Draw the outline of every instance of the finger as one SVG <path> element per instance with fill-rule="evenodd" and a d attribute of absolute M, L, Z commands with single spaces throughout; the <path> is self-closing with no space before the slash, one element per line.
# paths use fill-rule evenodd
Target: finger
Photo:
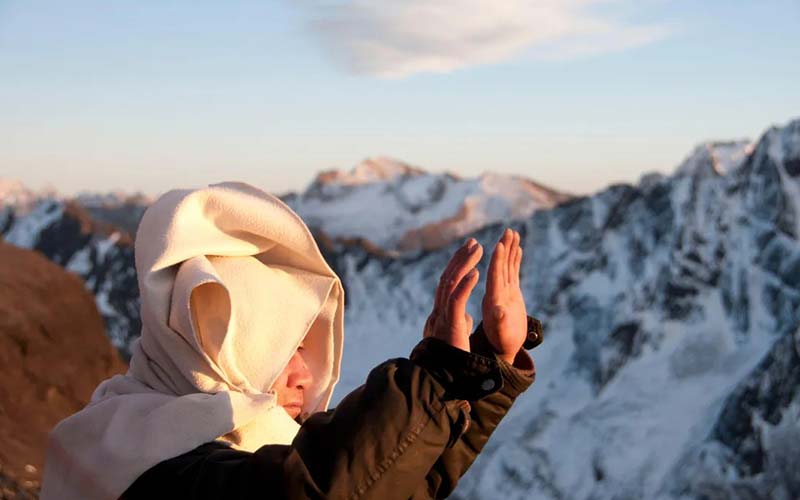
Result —
<path fill-rule="evenodd" d="M 470 238 L 453 255 L 442 273 L 436 290 L 434 302 L 434 307 L 440 310 L 445 306 L 446 298 L 447 282 L 449 281 L 453 266 L 460 256 L 467 252 L 469 247 L 473 244 L 478 242 L 473 238 Z"/>
<path fill-rule="evenodd" d="M 519 232 L 513 231 L 514 234 L 512 243 L 511 244 L 511 251 L 508 256 L 508 283 L 510 284 L 514 283 L 514 274 L 515 268 L 514 264 L 517 260 L 517 253 L 519 253 Z"/>
<path fill-rule="evenodd" d="M 460 278 L 458 277 L 468 272 L 471 267 L 469 263 L 475 260 L 475 256 L 474 252 L 482 252 L 482 248 L 475 238 L 471 238 L 452 257 L 447 266 L 440 279 L 441 289 L 441 304 L 446 304 L 448 294 L 457 284 Z"/>
<path fill-rule="evenodd" d="M 442 282 L 446 284 L 450 281 L 453 273 L 460 264 L 466 258 L 477 242 L 474 238 L 469 238 L 453 255 L 447 265 L 442 275 Z"/>
<path fill-rule="evenodd" d="M 516 254 L 514 265 L 514 270 L 513 277 L 514 275 L 513 284 L 519 288 L 520 282 L 520 272 L 522 256 L 523 251 L 521 247 L 518 247 Z"/>
<path fill-rule="evenodd" d="M 434 308 L 440 310 L 444 303 L 444 291 L 446 280 L 448 279 L 450 268 L 454 258 L 464 249 L 465 245 L 462 245 L 454 254 L 448 262 L 441 274 L 438 282 L 435 294 L 434 304 Z"/>
<path fill-rule="evenodd" d="M 513 249 L 513 238 L 514 240 L 513 231 L 509 228 L 507 228 L 503 236 L 503 241 L 505 249 L 504 259 L 501 262 L 503 269 L 503 282 L 507 284 L 510 282 L 509 263 L 510 256 Z"/>
<path fill-rule="evenodd" d="M 463 324 L 462 322 L 466 320 L 466 306 L 471 293 L 478 281 L 479 275 L 479 271 L 473 268 L 458 284 L 449 298 L 447 305 L 445 309 L 446 313 L 446 321 L 451 324 Z"/>
<path fill-rule="evenodd" d="M 514 279 L 515 263 L 518 253 L 520 249 L 520 235 L 518 231 L 514 231 L 514 242 L 513 244 L 514 248 L 514 252 L 509 259 L 509 282 L 513 282 Z"/>
<path fill-rule="evenodd" d="M 511 265 L 514 261 L 514 255 L 517 251 L 517 245 L 514 243 L 517 238 L 517 234 L 513 231 L 511 231 L 511 241 L 508 245 L 508 254 L 506 257 L 506 283 L 511 284 Z"/>
<path fill-rule="evenodd" d="M 504 282 L 503 271 L 502 269 L 504 260 L 505 248 L 501 240 L 496 244 L 489 267 L 486 288 L 486 294 L 490 297 L 495 297 L 502 289 Z"/>
<path fill-rule="evenodd" d="M 483 250 L 481 244 L 477 244 L 472 247 L 471 253 L 468 253 L 463 259 L 463 261 L 454 268 L 445 288 L 445 301 L 453 292 L 453 291 L 470 270 L 474 268 L 480 260 L 483 254 Z"/>
<path fill-rule="evenodd" d="M 479 273 L 477 269 L 473 268 L 458 284 L 449 298 L 447 309 L 447 319 L 449 323 L 454 324 L 465 320 L 467 302 L 471 293 L 478 281 L 478 277 Z"/>

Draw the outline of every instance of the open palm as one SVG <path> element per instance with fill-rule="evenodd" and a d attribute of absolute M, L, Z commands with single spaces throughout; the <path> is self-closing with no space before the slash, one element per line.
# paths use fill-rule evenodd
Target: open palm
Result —
<path fill-rule="evenodd" d="M 483 323 L 486 336 L 498 355 L 509 363 L 513 363 L 515 357 L 525 341 L 527 333 L 527 313 L 519 281 L 519 273 L 522 256 L 519 233 L 507 229 L 495 247 L 489 267 L 484 298 L 482 304 Z"/>
<path fill-rule="evenodd" d="M 435 293 L 433 309 L 425 324 L 423 336 L 437 338 L 463 350 L 470 351 L 469 337 L 473 326 L 473 319 L 466 311 L 467 303 L 471 293 L 478 281 L 478 272 L 475 267 L 482 257 L 483 251 L 482 247 L 474 238 L 470 238 L 453 256 L 442 274 Z"/>

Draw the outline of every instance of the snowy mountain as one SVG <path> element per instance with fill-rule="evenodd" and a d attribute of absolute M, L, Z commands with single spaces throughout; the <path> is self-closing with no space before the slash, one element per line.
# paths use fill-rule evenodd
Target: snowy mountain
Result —
<path fill-rule="evenodd" d="M 50 188 L 37 191 L 29 188 L 19 181 L 0 178 L 0 233 L 7 238 L 13 238 L 18 246 L 29 247 L 33 245 L 40 231 L 50 223 L 58 220 L 66 210 L 79 219 L 84 233 L 91 228 L 100 227 L 104 233 L 117 232 L 126 240 L 131 240 L 135 232 L 143 212 L 153 199 L 140 193 L 132 194 L 121 192 L 98 193 L 84 192 L 73 197 L 65 196 Z"/>
<path fill-rule="evenodd" d="M 333 171 L 321 173 L 304 193 L 283 195 L 283 199 L 298 210 L 309 223 L 323 246 L 333 251 L 334 246 L 342 251 L 354 246 L 384 253 L 396 242 L 403 251 L 415 248 L 411 241 L 422 242 L 426 246 L 444 245 L 478 227 L 508 217 L 519 218 L 542 206 L 566 199 L 566 195 L 547 190 L 527 179 L 486 174 L 479 179 L 463 181 L 452 175 L 431 174 L 392 160 L 379 158 L 364 161 L 349 172 Z M 7 242 L 21 247 L 39 250 L 56 262 L 83 277 L 88 287 L 96 296 L 98 307 L 106 322 L 112 342 L 127 358 L 129 343 L 139 334 L 140 322 L 138 315 L 139 301 L 133 261 L 132 240 L 143 212 L 153 200 L 145 195 L 120 192 L 102 193 L 82 193 L 75 197 L 65 197 L 51 190 L 36 192 L 16 181 L 0 180 L 0 234 Z M 415 197 L 415 206 L 397 204 L 399 199 L 410 203 L 412 193 Z M 382 237 L 376 240 L 370 236 L 378 226 Z M 424 186 L 440 186 L 433 191 L 420 191 Z M 448 210 L 462 214 L 453 218 Z M 405 222 L 393 225 L 392 219 Z M 375 246 L 374 241 L 387 247 Z"/>
<path fill-rule="evenodd" d="M 102 222 L 112 225 L 124 232 L 132 238 L 135 234 L 140 220 L 146 208 L 156 199 L 140 193 L 131 194 L 119 191 L 107 193 L 92 193 L 88 192 L 80 193 L 70 201 L 80 206 L 88 212 L 93 219 Z"/>
<path fill-rule="evenodd" d="M 0 212 L 0 234 L 6 242 L 19 247 L 37 250 L 54 262 L 79 275 L 84 281 L 87 288 L 94 294 L 97 307 L 103 318 L 112 343 L 127 358 L 129 354 L 128 347 L 133 338 L 139 335 L 140 328 L 138 287 L 135 271 L 132 240 L 128 233 L 110 224 L 93 219 L 85 209 L 76 203 L 46 197 L 28 211 L 15 211 L 10 205 Z"/>
<path fill-rule="evenodd" d="M 752 153 L 755 145 L 752 141 L 746 140 L 718 142 L 709 142 L 698 145 L 694 150 L 681 164 L 676 170 L 677 175 L 694 175 L 700 170 L 706 170 L 710 167 L 716 174 L 724 175 L 737 169 L 747 160 Z"/>
<path fill-rule="evenodd" d="M 756 142 L 705 143 L 694 150 L 672 175 L 646 174 L 637 185 L 615 185 L 593 195 L 538 206 L 511 226 L 521 232 L 525 251 L 521 278 L 529 311 L 545 323 L 545 343 L 532 352 L 537 365 L 537 382 L 517 403 L 455 493 L 458 498 L 559 499 L 800 498 L 800 332 L 800 119 L 779 128 L 771 128 Z M 503 206 L 479 187 L 485 178 L 466 180 L 429 174 L 396 162 L 378 161 L 350 171 L 321 174 L 304 194 L 286 198 L 310 223 L 316 213 L 325 255 L 344 281 L 347 299 L 344 367 L 336 398 L 362 383 L 369 369 L 386 358 L 406 354 L 420 337 L 438 277 L 462 236 L 433 251 L 422 238 L 414 243 L 424 250 L 398 254 L 382 251 L 380 245 L 402 249 L 415 221 L 411 207 L 418 206 L 421 221 L 429 211 L 447 219 L 444 200 L 459 199 L 454 193 L 474 193 L 476 206 Z M 9 242 L 37 249 L 86 278 L 110 326 L 112 341 L 123 348 L 138 332 L 136 285 L 131 247 L 120 232 L 106 232 L 79 207 L 51 201 L 40 204 L 28 217 L 0 212 L 0 229 Z M 469 230 L 489 252 L 510 216 L 486 217 L 490 225 Z M 371 227 L 365 211 L 382 220 L 390 203 L 399 208 L 394 232 Z M 471 314 L 478 319 L 482 282 L 471 302 Z M 444 185 L 441 197 L 425 186 Z M 485 277 L 488 258 L 484 257 L 480 276 Z M 335 225 L 343 217 L 352 225 Z M 339 240 L 328 246 L 328 235 Z"/>
<path fill-rule="evenodd" d="M 482 227 L 505 220 L 521 220 L 530 216 L 535 210 L 551 208 L 571 197 L 521 177 L 484 173 L 479 178 L 464 179 L 450 173 L 434 174 L 388 158 L 379 157 L 365 160 L 348 172 L 337 170 L 322 172 L 303 193 L 286 195 L 284 199 L 309 225 L 320 230 L 333 240 L 359 240 L 386 251 L 402 251 L 439 248 Z"/>
<path fill-rule="evenodd" d="M 21 182 L 17 180 L 0 178 L 0 211 L 9 207 L 14 207 L 15 211 L 22 212 L 27 211 L 41 200 L 45 198 L 54 197 L 56 193 L 52 190 L 45 190 L 38 192 L 30 189 Z"/>
<path fill-rule="evenodd" d="M 545 323 L 545 343 L 534 351 L 538 375 L 533 388 L 522 397 L 457 490 L 459 498 L 558 499 L 682 498 L 800 498 L 800 331 L 800 123 L 798 119 L 785 127 L 771 129 L 755 144 L 705 144 L 695 150 L 673 176 L 647 176 L 639 186 L 617 185 L 591 196 L 573 200 L 513 225 L 524 237 L 523 283 L 528 309 Z M 456 245 L 415 259 L 386 259 L 355 253 L 341 255 L 335 266 L 345 274 L 349 293 L 344 367 L 357 358 L 363 369 L 347 371 L 339 395 L 360 383 L 369 367 L 392 353 L 404 352 L 418 339 L 439 273 Z M 489 249 L 503 229 L 499 224 L 473 234 Z M 479 299 L 473 299 L 471 315 L 480 317 Z"/>

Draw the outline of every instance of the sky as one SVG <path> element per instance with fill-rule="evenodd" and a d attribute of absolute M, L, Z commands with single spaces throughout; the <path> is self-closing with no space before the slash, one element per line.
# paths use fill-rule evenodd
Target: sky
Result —
<path fill-rule="evenodd" d="M 0 0 L 0 178 L 18 179 L 34 189 L 50 186 L 64 193 L 117 190 L 155 194 L 177 187 L 195 187 L 226 180 L 243 180 L 275 193 L 304 189 L 321 169 L 348 169 L 369 156 L 389 156 L 434 172 L 449 171 L 469 178 L 485 171 L 521 175 L 572 194 L 590 193 L 616 182 L 636 182 L 644 172 L 672 172 L 699 142 L 757 137 L 767 128 L 800 116 L 800 0 L 311 0 L 70 0 Z"/>

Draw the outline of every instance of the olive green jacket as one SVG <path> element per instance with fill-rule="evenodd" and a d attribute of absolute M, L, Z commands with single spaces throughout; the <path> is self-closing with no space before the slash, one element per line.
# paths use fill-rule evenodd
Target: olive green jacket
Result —
<path fill-rule="evenodd" d="M 413 350 L 409 358 L 390 359 L 373 369 L 364 384 L 345 397 L 335 409 L 311 415 L 303 424 L 291 445 L 265 445 L 252 453 L 235 450 L 218 441 L 207 443 L 185 454 L 162 462 L 145 472 L 123 493 L 122 500 L 162 498 L 195 500 L 206 499 L 423 499 L 447 497 L 470 466 L 516 398 L 533 383 L 535 374 L 531 357 L 522 349 L 512 366 L 494 355 L 480 324 L 471 338 L 471 352 L 466 352 L 433 338 L 425 338 Z"/>

